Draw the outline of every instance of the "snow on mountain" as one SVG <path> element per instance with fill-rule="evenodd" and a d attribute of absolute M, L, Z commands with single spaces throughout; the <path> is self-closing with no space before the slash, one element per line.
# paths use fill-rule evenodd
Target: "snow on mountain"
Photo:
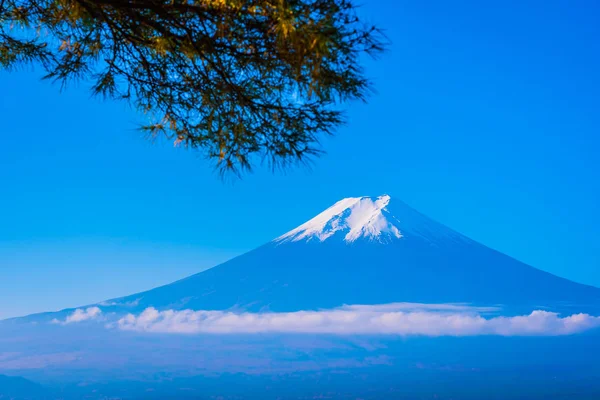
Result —
<path fill-rule="evenodd" d="M 389 243 L 407 237 L 417 237 L 428 242 L 455 241 L 470 242 L 468 238 L 430 219 L 399 200 L 391 199 L 389 195 L 383 195 L 376 197 L 353 197 L 342 199 L 315 217 L 272 241 L 277 244 L 293 242 L 323 242 L 334 237 L 342 240 L 348 244 L 361 240 L 379 243 Z"/>
<path fill-rule="evenodd" d="M 346 198 L 339 201 L 312 219 L 289 232 L 274 240 L 278 242 L 290 241 L 295 242 L 303 240 L 318 240 L 322 242 L 337 233 L 344 233 L 344 241 L 353 242 L 360 238 L 384 242 L 394 238 L 403 237 L 398 227 L 399 221 L 388 212 L 387 207 L 390 201 L 390 196 L 384 195 L 375 198 L 369 197 Z"/>

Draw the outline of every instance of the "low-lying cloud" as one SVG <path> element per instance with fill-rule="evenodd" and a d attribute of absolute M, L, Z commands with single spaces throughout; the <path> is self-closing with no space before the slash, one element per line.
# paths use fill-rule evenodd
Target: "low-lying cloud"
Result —
<path fill-rule="evenodd" d="M 482 313 L 498 311 L 496 307 L 486 307 L 482 308 L 448 304 L 436 305 L 432 304 L 394 303 L 383 305 L 366 305 L 346 306 L 332 310 L 273 313 L 237 313 L 225 311 L 187 310 L 177 311 L 173 310 L 159 311 L 154 308 L 148 308 L 138 315 L 129 314 L 110 326 L 123 330 L 145 332 L 185 334 L 216 333 L 220 334 L 243 333 L 305 333 L 338 334 L 378 334 L 408 336 L 465 336 L 488 335 L 515 336 L 550 336 L 574 334 L 600 326 L 600 318 L 586 314 L 575 314 L 563 317 L 556 313 L 546 311 L 536 310 L 527 315 L 506 317 L 500 316 L 484 317 Z"/>
<path fill-rule="evenodd" d="M 51 323 L 65 325 L 99 318 L 102 313 L 101 309 L 95 306 L 84 309 L 77 309 L 72 313 L 68 315 L 64 321 L 61 321 L 57 319 L 53 319 Z"/>

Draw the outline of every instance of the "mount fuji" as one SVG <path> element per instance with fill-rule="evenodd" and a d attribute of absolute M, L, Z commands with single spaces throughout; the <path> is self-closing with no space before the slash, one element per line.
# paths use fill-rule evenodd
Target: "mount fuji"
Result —
<path fill-rule="evenodd" d="M 570 281 L 532 267 L 474 241 L 425 216 L 398 200 L 383 195 L 376 197 L 356 197 L 342 199 L 305 223 L 264 245 L 222 264 L 174 283 L 144 292 L 102 303 L 103 309 L 118 311 L 126 305 L 129 312 L 153 307 L 159 310 L 227 310 L 237 312 L 286 312 L 327 309 L 347 304 L 385 304 L 397 302 L 432 303 L 464 303 L 482 305 L 500 305 L 506 310 L 522 311 L 541 308 L 553 310 L 585 312 L 597 310 L 600 300 L 600 289 Z"/>
<path fill-rule="evenodd" d="M 10 379 L 3 384 L 0 376 L 0 397 L 37 399 L 172 398 L 260 398 L 429 398 L 473 400 L 482 398 L 523 399 L 543 399 L 600 398 L 600 368 L 595 360 L 600 352 L 600 289 L 569 281 L 532 267 L 489 248 L 426 217 L 400 201 L 385 196 L 344 198 L 308 221 L 256 249 L 193 276 L 149 291 L 81 307 L 0 322 L 0 374 L 24 377 L 27 381 Z M 41 384 L 45 387 L 23 386 L 23 382 Z"/>

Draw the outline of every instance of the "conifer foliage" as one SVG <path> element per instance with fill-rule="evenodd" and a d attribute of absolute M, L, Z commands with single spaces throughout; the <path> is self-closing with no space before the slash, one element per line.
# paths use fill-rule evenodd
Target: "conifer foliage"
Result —
<path fill-rule="evenodd" d="M 383 37 L 377 28 L 362 23 L 352 0 L 0 0 L 0 67 L 9 69 L 30 63 L 41 64 L 47 72 L 46 78 L 66 84 L 76 78 L 91 81 L 94 94 L 129 101 L 149 116 L 149 122 L 141 128 L 154 137 L 162 134 L 177 144 L 199 149 L 214 161 L 220 170 L 237 172 L 250 168 L 259 160 L 266 160 L 276 167 L 319 153 L 318 138 L 331 133 L 344 121 L 340 106 L 343 101 L 365 98 L 369 85 L 360 64 L 362 54 L 376 55 L 383 49 Z"/>

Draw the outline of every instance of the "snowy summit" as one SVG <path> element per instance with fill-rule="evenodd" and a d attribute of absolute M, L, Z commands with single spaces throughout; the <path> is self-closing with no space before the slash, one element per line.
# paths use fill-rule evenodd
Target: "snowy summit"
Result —
<path fill-rule="evenodd" d="M 377 197 L 355 197 L 342 199 L 310 220 L 275 240 L 277 242 L 318 240 L 322 242 L 337 234 L 343 234 L 345 242 L 350 243 L 362 238 L 382 242 L 387 242 L 395 238 L 401 238 L 402 234 L 398 226 L 400 221 L 392 215 L 387 208 L 390 202 L 390 196 L 384 195 Z"/>
<path fill-rule="evenodd" d="M 300 226 L 277 238 L 273 242 L 277 244 L 292 242 L 307 242 L 312 241 L 323 242 L 334 237 L 348 244 L 361 240 L 378 243 L 389 243 L 410 237 L 426 241 L 430 243 L 451 241 L 470 242 L 468 238 L 437 222 L 420 213 L 398 199 L 393 199 L 388 195 L 375 196 L 353 197 L 343 199 Z"/>

